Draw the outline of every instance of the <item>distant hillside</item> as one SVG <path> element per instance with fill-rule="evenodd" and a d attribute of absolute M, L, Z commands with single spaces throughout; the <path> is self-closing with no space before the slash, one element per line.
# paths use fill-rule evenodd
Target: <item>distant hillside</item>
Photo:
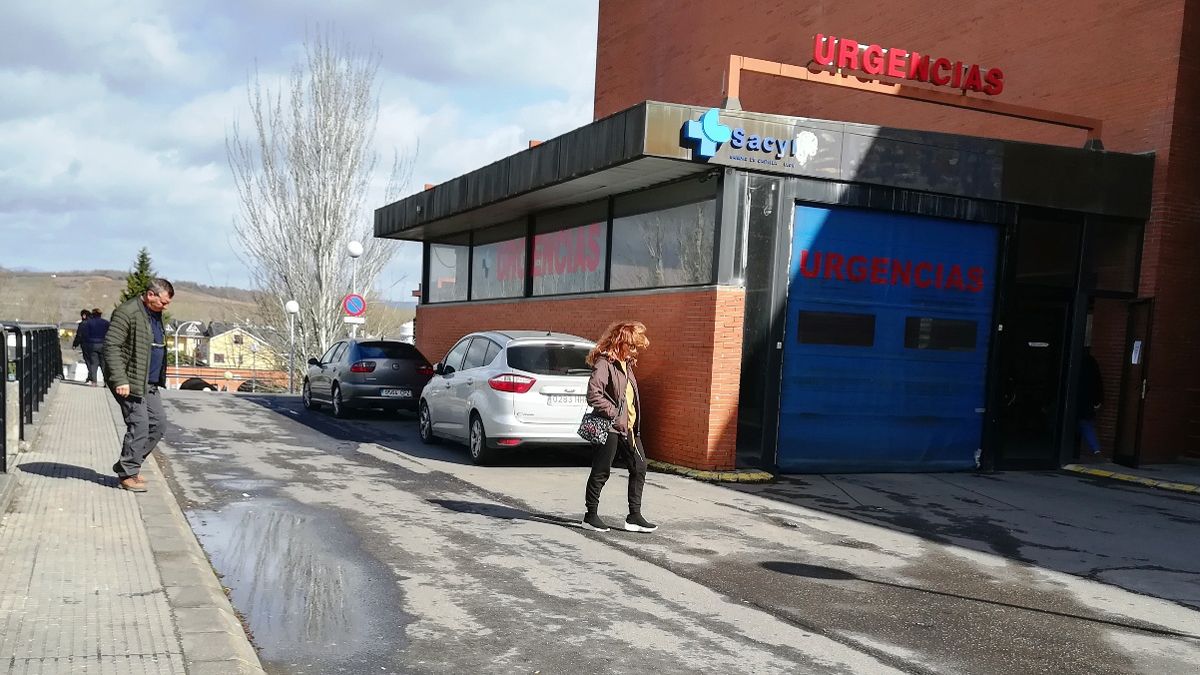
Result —
<path fill-rule="evenodd" d="M 55 273 L 10 271 L 0 270 L 0 319 L 52 324 L 77 321 L 79 309 L 99 307 L 107 314 L 111 312 L 124 289 L 126 272 L 105 270 Z M 253 291 L 238 288 L 210 286 L 191 282 L 173 280 L 176 294 L 169 311 L 174 318 L 182 320 L 216 321 L 233 323 L 255 316 L 256 310 Z M 388 307 L 385 311 L 396 314 L 400 322 L 406 321 L 415 313 L 412 306 Z"/>

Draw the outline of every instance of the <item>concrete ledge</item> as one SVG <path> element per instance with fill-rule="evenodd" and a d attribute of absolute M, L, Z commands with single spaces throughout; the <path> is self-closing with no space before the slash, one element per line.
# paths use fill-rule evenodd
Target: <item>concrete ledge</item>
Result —
<path fill-rule="evenodd" d="M 1192 494 L 1200 494 L 1200 485 L 1185 483 L 1158 480 L 1132 474 L 1111 471 L 1103 469 L 1098 469 L 1076 464 L 1070 464 L 1063 467 L 1064 470 L 1090 476 L 1112 479 L 1170 491 Z"/>
<path fill-rule="evenodd" d="M 698 480 L 709 482 L 767 483 L 775 481 L 775 476 L 768 472 L 757 470 L 713 471 L 700 470 L 655 460 L 648 460 L 648 468 L 660 472 L 681 475 Z"/>

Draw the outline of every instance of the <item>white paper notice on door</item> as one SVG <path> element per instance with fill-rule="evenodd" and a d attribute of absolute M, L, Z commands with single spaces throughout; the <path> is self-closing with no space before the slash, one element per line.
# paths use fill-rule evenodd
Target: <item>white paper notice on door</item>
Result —
<path fill-rule="evenodd" d="M 1131 355 L 1131 364 L 1135 365 L 1139 365 L 1141 361 L 1143 340 L 1134 340 Z"/>

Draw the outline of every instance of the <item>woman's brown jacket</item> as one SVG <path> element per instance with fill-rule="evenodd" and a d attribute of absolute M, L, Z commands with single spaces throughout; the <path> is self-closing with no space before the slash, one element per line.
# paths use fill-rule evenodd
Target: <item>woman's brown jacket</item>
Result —
<path fill-rule="evenodd" d="M 628 424 L 628 402 L 618 410 L 618 405 L 623 399 L 627 383 L 631 381 L 633 385 L 634 401 L 634 408 L 636 412 L 634 435 L 639 436 L 643 417 L 640 405 L 640 397 L 636 378 L 631 369 L 627 376 L 618 363 L 605 356 L 597 356 L 587 388 L 587 403 L 593 407 L 595 412 L 613 420 L 614 429 L 619 432 L 626 431 Z"/>

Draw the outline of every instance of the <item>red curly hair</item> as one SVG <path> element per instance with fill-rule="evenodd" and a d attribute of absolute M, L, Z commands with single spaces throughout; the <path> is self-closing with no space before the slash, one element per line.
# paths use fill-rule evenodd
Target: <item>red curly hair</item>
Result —
<path fill-rule="evenodd" d="M 638 353 L 647 349 L 651 343 L 646 334 L 646 326 L 640 322 L 634 321 L 619 321 L 610 324 L 586 359 L 589 365 L 593 365 L 599 356 L 605 356 L 611 360 L 624 361 L 631 366 L 635 365 Z"/>

